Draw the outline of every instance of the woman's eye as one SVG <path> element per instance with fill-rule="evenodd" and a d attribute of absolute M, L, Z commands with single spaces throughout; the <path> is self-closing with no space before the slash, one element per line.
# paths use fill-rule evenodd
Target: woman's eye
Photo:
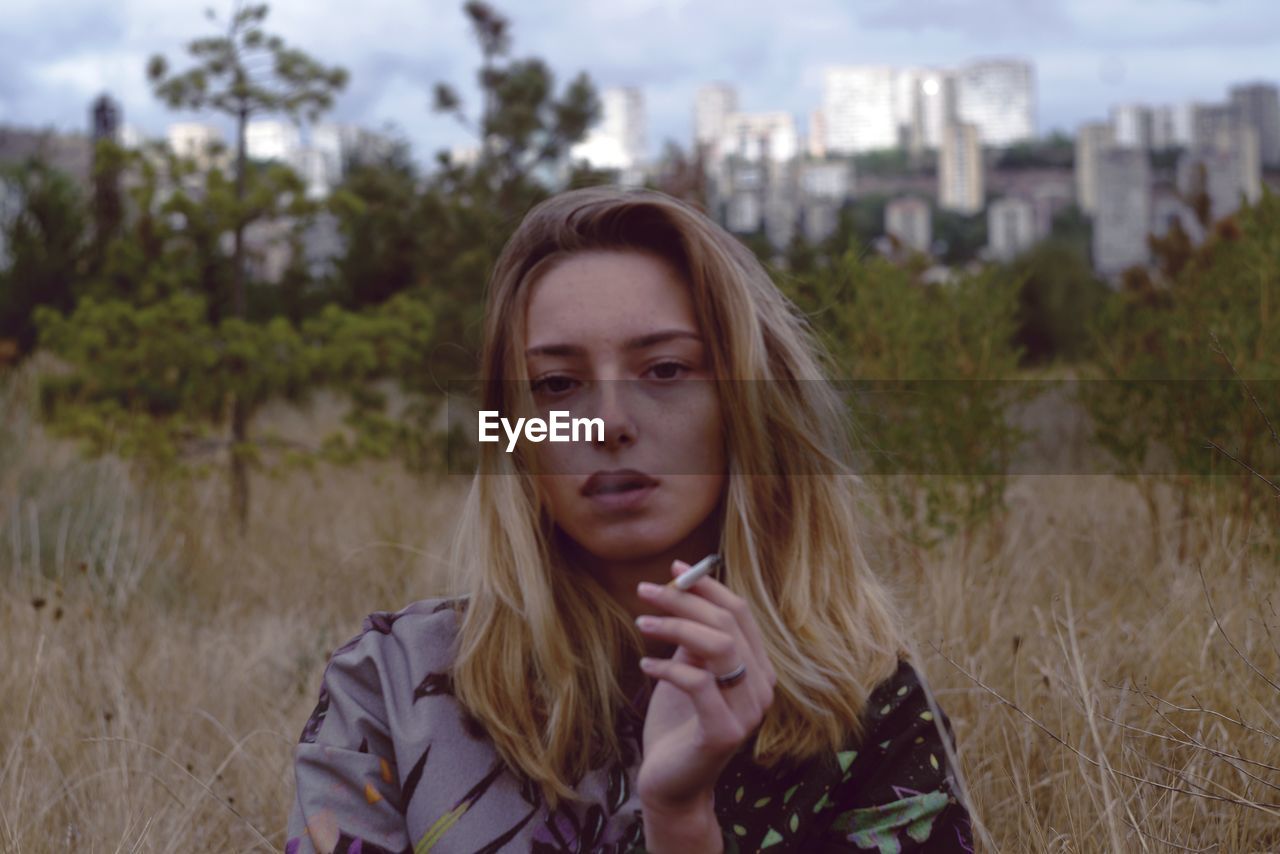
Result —
<path fill-rule="evenodd" d="M 550 375 L 538 379 L 532 382 L 531 387 L 535 394 L 540 393 L 558 395 L 570 391 L 574 386 L 575 382 L 572 378 L 562 375 Z"/>
<path fill-rule="evenodd" d="M 663 362 L 653 366 L 650 371 L 658 379 L 665 380 L 676 379 L 684 373 L 688 371 L 688 367 L 678 362 Z"/>

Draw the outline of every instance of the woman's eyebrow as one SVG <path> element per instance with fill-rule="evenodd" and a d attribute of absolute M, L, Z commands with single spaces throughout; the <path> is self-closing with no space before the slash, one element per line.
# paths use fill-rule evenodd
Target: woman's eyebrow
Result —
<path fill-rule="evenodd" d="M 624 348 L 628 350 L 637 350 L 646 348 L 675 339 L 686 338 L 702 342 L 701 336 L 691 330 L 671 329 L 650 333 L 632 338 L 624 342 Z M 556 344 L 537 345 L 526 350 L 526 356 L 544 355 L 549 356 L 576 356 L 585 355 L 586 349 L 577 345 L 556 343 Z"/>

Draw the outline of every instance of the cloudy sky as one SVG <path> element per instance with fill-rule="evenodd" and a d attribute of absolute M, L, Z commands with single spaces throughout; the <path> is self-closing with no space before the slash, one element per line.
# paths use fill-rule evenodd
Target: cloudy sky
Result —
<path fill-rule="evenodd" d="M 692 134 L 692 97 L 700 83 L 719 79 L 736 84 L 743 110 L 789 110 L 804 127 L 821 97 L 821 73 L 825 65 L 875 63 L 947 66 L 982 57 L 1019 56 L 1034 62 L 1038 84 L 1038 123 L 1042 133 L 1103 116 L 1112 102 L 1220 100 L 1231 82 L 1246 80 L 1280 81 L 1280 10 L 1274 0 L 788 0 L 504 0 L 495 3 L 513 22 L 513 55 L 544 57 L 562 82 L 584 69 L 599 86 L 632 85 L 643 88 L 649 113 L 651 152 L 667 137 L 686 144 Z M 183 47 L 192 38 L 212 32 L 203 10 L 211 4 L 225 17 L 230 0 L 0 0 L 0 124 L 82 129 L 91 97 L 106 89 L 124 104 L 126 122 L 157 136 L 180 116 L 165 110 L 151 94 L 143 74 L 147 56 L 163 52 L 177 68 L 187 67 Z M 266 28 L 328 63 L 345 66 L 353 77 L 333 111 L 337 119 L 400 132 L 425 162 L 436 149 L 470 141 L 457 122 L 429 111 L 431 86 L 439 80 L 454 83 L 475 104 L 473 80 L 479 57 L 458 0 L 274 0 Z"/>

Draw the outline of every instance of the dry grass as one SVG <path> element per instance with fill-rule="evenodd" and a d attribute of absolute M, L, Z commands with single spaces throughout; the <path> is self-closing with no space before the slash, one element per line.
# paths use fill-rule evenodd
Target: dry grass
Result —
<path fill-rule="evenodd" d="M 256 480 L 254 528 L 246 542 L 225 537 L 219 484 L 141 489 L 115 461 L 85 462 L 40 434 L 17 399 L 0 399 L 0 697 L 0 847 L 5 851 L 245 851 L 281 847 L 292 785 L 291 750 L 313 705 L 325 654 L 357 631 L 362 615 L 439 592 L 440 561 L 461 482 L 426 482 L 380 465 Z M 887 570 L 917 619 L 926 672 L 957 730 L 972 800 L 994 849 L 1007 851 L 1280 850 L 1280 759 L 1280 690 L 1280 655 L 1276 652 L 1277 533 L 1242 527 L 1205 504 L 1190 520 L 1195 546 L 1185 561 L 1151 553 L 1150 519 L 1133 486 L 1107 477 L 1024 477 L 1010 483 L 1008 521 L 989 544 L 953 545 Z M 1154 539 L 1172 543 L 1171 528 Z"/>

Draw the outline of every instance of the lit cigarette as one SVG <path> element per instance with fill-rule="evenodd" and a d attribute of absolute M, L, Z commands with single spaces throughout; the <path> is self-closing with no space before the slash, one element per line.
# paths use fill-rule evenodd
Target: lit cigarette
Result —
<path fill-rule="evenodd" d="M 690 588 L 699 580 L 710 573 L 721 560 L 719 554 L 711 554 L 704 558 L 672 581 L 668 582 L 667 586 L 686 591 Z"/>

